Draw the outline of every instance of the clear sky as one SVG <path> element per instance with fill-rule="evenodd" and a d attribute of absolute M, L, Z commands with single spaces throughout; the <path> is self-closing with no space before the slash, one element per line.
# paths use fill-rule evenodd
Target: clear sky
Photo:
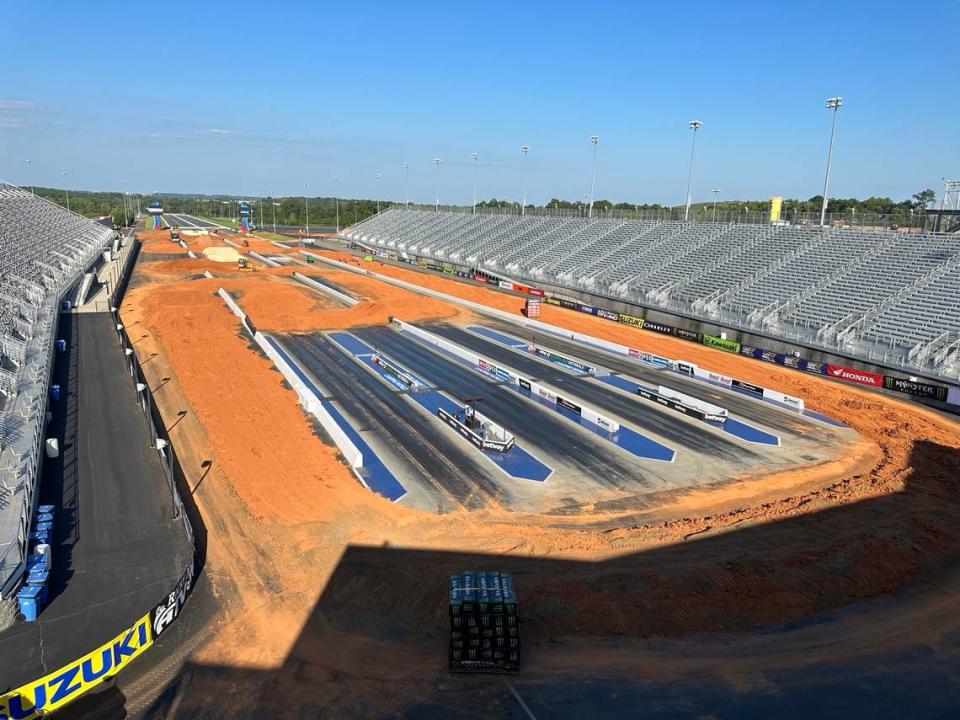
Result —
<path fill-rule="evenodd" d="M 684 201 L 691 134 L 686 121 L 699 118 L 693 201 L 706 200 L 715 187 L 723 198 L 810 197 L 821 192 L 830 124 L 825 98 L 842 95 L 830 192 L 834 196 L 888 195 L 899 200 L 960 173 L 960 69 L 954 41 L 960 12 L 958 0 L 786 2 L 536 2 L 228 2 L 94 3 L 37 1 L 8 3 L 0 30 L 0 177 L 19 184 L 62 185 L 87 189 L 118 189 L 168 192 L 300 195 L 308 182 L 310 194 L 404 199 L 404 162 L 410 162 L 410 200 L 432 204 L 435 197 L 433 157 L 440 157 L 441 203 L 472 201 L 472 152 L 480 153 L 479 196 L 520 199 L 522 143 L 531 145 L 526 174 L 528 199 L 539 204 L 554 196 L 575 200 L 589 191 L 592 133 L 600 135 L 596 196 L 618 201 L 678 204 Z"/>

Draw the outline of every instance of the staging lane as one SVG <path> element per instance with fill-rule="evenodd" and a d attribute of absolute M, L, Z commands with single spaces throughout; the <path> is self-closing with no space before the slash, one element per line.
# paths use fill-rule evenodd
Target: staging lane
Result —
<path fill-rule="evenodd" d="M 499 498 L 507 494 L 503 485 L 495 481 L 485 467 L 463 447 L 445 434 L 436 432 L 408 400 L 386 387 L 321 335 L 286 335 L 279 338 L 303 366 L 316 377 L 337 403 L 349 415 L 355 430 L 364 433 L 374 432 L 404 466 L 408 483 L 412 478 L 450 500 L 471 508 L 481 508 L 488 499 Z"/>
<path fill-rule="evenodd" d="M 580 376 L 575 376 L 535 359 L 526 353 L 516 352 L 454 326 L 435 323 L 424 328 L 498 363 L 506 365 L 561 389 L 565 389 L 578 398 L 587 400 L 595 408 L 613 413 L 640 431 L 657 433 L 668 444 L 740 465 L 754 464 L 761 459 L 759 455 L 740 443 L 731 440 L 702 424 L 685 420 L 643 401 Z"/>
<path fill-rule="evenodd" d="M 520 438 L 530 447 L 564 462 L 597 483 L 622 490 L 636 490 L 638 484 L 647 490 L 665 484 L 653 477 L 636 462 L 630 462 L 586 435 L 587 431 L 578 429 L 570 423 L 511 390 L 499 387 L 450 359 L 444 358 L 416 342 L 389 328 L 367 328 L 354 333 L 371 346 L 383 352 L 460 400 L 472 397 L 483 397 L 482 412 Z M 519 422 L 524 416 L 531 420 Z"/>

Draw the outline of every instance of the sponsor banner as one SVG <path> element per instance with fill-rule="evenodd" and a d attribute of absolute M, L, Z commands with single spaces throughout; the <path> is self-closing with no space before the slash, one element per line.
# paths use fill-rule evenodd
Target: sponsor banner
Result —
<path fill-rule="evenodd" d="M 759 359 L 766 362 L 782 364 L 783 355 L 780 355 L 780 360 L 777 360 L 778 354 L 772 351 L 764 350 L 761 351 Z"/>
<path fill-rule="evenodd" d="M 616 321 L 618 320 L 618 314 L 607 310 L 597 308 L 596 315 L 605 319 Z"/>
<path fill-rule="evenodd" d="M 674 334 L 674 328 L 671 326 L 659 323 L 653 322 L 649 320 L 644 320 L 642 326 L 643 329 L 647 330 L 651 330 L 656 332 L 670 335 Z"/>
<path fill-rule="evenodd" d="M 644 319 L 641 317 L 634 316 L 621 313 L 618 313 L 618 319 L 621 323 L 637 327 L 644 327 Z"/>
<path fill-rule="evenodd" d="M 723 350 L 728 352 L 737 353 L 740 351 L 740 345 L 738 342 L 732 341 L 717 337 L 704 334 L 702 337 L 702 343 L 707 346 Z"/>
<path fill-rule="evenodd" d="M 456 418 L 452 415 L 442 408 L 438 408 L 437 412 L 439 417 L 447 424 L 456 430 L 459 434 L 477 447 L 483 450 L 483 439 L 473 433 Z"/>
<path fill-rule="evenodd" d="M 580 304 L 577 308 L 580 312 L 590 314 L 597 315 L 597 308 L 589 305 Z"/>
<path fill-rule="evenodd" d="M 724 385 L 729 387 L 732 383 L 732 378 L 694 366 L 694 375 L 712 382 Z"/>
<path fill-rule="evenodd" d="M 567 309 L 574 309 L 574 310 L 578 309 L 578 303 L 564 299 L 560 299 L 560 305 Z"/>
<path fill-rule="evenodd" d="M 569 358 L 545 350 L 534 346 L 528 346 L 533 348 L 534 353 L 553 362 L 564 364 L 581 371 L 585 373 L 589 373 L 591 368 L 583 364 Z"/>
<path fill-rule="evenodd" d="M 556 404 L 573 412 L 578 416 L 582 414 L 582 409 L 580 406 L 573 403 L 560 396 L 556 396 Z"/>
<path fill-rule="evenodd" d="M 782 365 L 795 369 L 800 369 L 802 359 L 796 356 L 792 355 L 783 355 Z"/>
<path fill-rule="evenodd" d="M 818 374 L 827 374 L 828 370 L 828 365 L 825 363 L 807 360 L 801 360 L 801 369 L 807 372 Z"/>
<path fill-rule="evenodd" d="M 522 378 L 518 378 L 519 387 L 527 391 L 531 391 L 531 386 L 530 382 Z"/>
<path fill-rule="evenodd" d="M 526 293 L 530 292 L 528 287 L 518 283 L 512 283 L 511 286 L 514 291 Z"/>
<path fill-rule="evenodd" d="M 438 271 L 442 271 L 444 270 L 443 266 L 435 263 L 427 263 L 426 267 L 431 270 Z"/>
<path fill-rule="evenodd" d="M 546 296 L 545 301 L 547 304 L 556 305 L 558 306 L 562 304 L 560 299 L 550 296 L 552 297 L 547 297 Z"/>
<path fill-rule="evenodd" d="M 480 274 L 475 274 L 472 276 L 474 280 L 482 282 L 486 282 L 487 278 L 484 276 Z"/>
<path fill-rule="evenodd" d="M 505 289 L 512 290 L 513 288 L 513 283 L 506 281 L 499 280 L 497 283 L 500 288 Z"/>
<path fill-rule="evenodd" d="M 883 388 L 920 397 L 938 400 L 945 400 L 948 394 L 947 387 L 912 380 L 905 378 L 898 378 L 890 376 L 884 376 L 883 383 Z"/>
<path fill-rule="evenodd" d="M 539 297 L 544 297 L 545 293 L 542 289 L 536 288 L 529 288 L 528 292 L 532 295 Z"/>
<path fill-rule="evenodd" d="M 690 376 L 694 375 L 695 366 L 689 363 L 681 361 L 677 361 L 676 366 L 677 371 L 683 374 L 690 375 Z"/>
<path fill-rule="evenodd" d="M 827 373 L 830 377 L 873 387 L 883 387 L 883 375 L 863 370 L 855 369 L 831 364 L 827 364 Z"/>
<path fill-rule="evenodd" d="M 150 613 L 153 638 L 159 637 L 179 615 L 194 585 L 195 573 L 194 563 L 191 561 L 187 566 L 180 580 L 170 593 L 158 604 L 154 608 Z"/>
<path fill-rule="evenodd" d="M 538 387 L 538 395 L 542 398 L 552 403 L 556 403 L 558 398 L 555 394 L 541 387 Z"/>
<path fill-rule="evenodd" d="M 731 379 L 731 387 L 737 388 L 759 395 L 763 395 L 764 388 L 742 381 L 735 379 Z"/>
<path fill-rule="evenodd" d="M 768 388 L 763 388 L 763 398 L 769 400 L 782 404 L 799 411 L 804 410 L 804 402 L 802 399 L 772 390 Z"/>
<path fill-rule="evenodd" d="M 742 345 L 740 350 L 740 354 L 757 359 L 760 359 L 763 351 L 759 348 L 747 345 Z"/>
<path fill-rule="evenodd" d="M 115 675 L 153 644 L 150 613 L 139 619 L 135 624 L 95 650 L 49 674 L 0 696 L 0 718 L 15 718 L 19 720 L 30 720 L 44 716 L 64 706 Z"/>
<path fill-rule="evenodd" d="M 953 405 L 960 406 L 960 389 L 956 388 L 949 388 L 947 395 L 947 402 Z"/>
<path fill-rule="evenodd" d="M 679 338 L 695 342 L 700 342 L 703 334 L 682 328 L 674 328 L 674 334 Z"/>
<path fill-rule="evenodd" d="M 667 398 L 655 393 L 650 392 L 641 387 L 637 389 L 637 394 L 646 399 L 662 405 L 668 408 L 699 420 L 704 420 L 704 413 Z"/>

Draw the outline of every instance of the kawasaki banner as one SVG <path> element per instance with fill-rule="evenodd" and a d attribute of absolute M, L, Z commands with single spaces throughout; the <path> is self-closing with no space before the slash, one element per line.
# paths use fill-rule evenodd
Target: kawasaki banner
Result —
<path fill-rule="evenodd" d="M 740 350 L 740 343 L 717 337 L 711 336 L 704 334 L 701 341 L 707 346 L 723 350 L 727 352 L 738 353 Z"/>

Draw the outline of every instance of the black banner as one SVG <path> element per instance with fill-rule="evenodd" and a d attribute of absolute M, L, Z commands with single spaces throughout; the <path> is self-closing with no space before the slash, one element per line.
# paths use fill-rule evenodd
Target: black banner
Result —
<path fill-rule="evenodd" d="M 762 396 L 763 392 L 763 388 L 746 382 L 735 379 L 732 379 L 732 385 L 733 387 L 742 389 L 755 394 Z"/>
<path fill-rule="evenodd" d="M 599 317 L 613 321 L 617 321 L 619 318 L 618 314 L 607 310 L 601 309 L 597 309 L 596 314 Z"/>
<path fill-rule="evenodd" d="M 558 395 L 556 401 L 558 405 L 567 409 L 573 412 L 579 416 L 582 412 L 581 407 L 559 396 Z"/>
<path fill-rule="evenodd" d="M 885 389 L 899 392 L 915 396 L 938 400 L 946 400 L 948 389 L 944 386 L 934 385 L 918 381 L 914 381 L 904 378 L 898 378 L 890 376 L 884 376 L 883 385 Z"/>
<path fill-rule="evenodd" d="M 693 367 L 689 364 L 682 362 L 677 361 L 677 370 L 682 373 L 688 375 L 692 376 L 694 374 Z"/>
<path fill-rule="evenodd" d="M 437 413 L 440 418 L 447 424 L 458 432 L 462 436 L 477 447 L 483 450 L 483 442 L 481 438 L 470 431 L 452 415 L 442 408 L 438 408 Z"/>
<path fill-rule="evenodd" d="M 665 397 L 650 392 L 641 387 L 637 389 L 637 394 L 644 398 L 658 403 L 668 408 L 699 420 L 704 420 L 704 413 L 698 410 L 689 407 Z"/>
<path fill-rule="evenodd" d="M 518 378 L 519 386 L 523 389 L 527 391 L 531 391 L 531 386 L 530 382 L 522 378 Z"/>
<path fill-rule="evenodd" d="M 679 338 L 700 343 L 703 335 L 700 333 L 682 328 L 674 328 L 674 334 Z"/>
<path fill-rule="evenodd" d="M 644 320 L 642 327 L 646 330 L 650 330 L 665 334 L 674 334 L 674 328 L 671 326 L 659 323 L 653 322 L 649 320 Z"/>
<path fill-rule="evenodd" d="M 181 578 L 176 585 L 161 602 L 156 605 L 151 612 L 150 616 L 154 637 L 159 637 L 178 616 L 185 604 L 194 584 L 195 572 L 194 563 L 191 559 Z"/>
<path fill-rule="evenodd" d="M 560 301 L 560 305 L 565 308 L 570 309 L 577 310 L 579 307 L 578 303 L 569 300 L 561 299 Z"/>

